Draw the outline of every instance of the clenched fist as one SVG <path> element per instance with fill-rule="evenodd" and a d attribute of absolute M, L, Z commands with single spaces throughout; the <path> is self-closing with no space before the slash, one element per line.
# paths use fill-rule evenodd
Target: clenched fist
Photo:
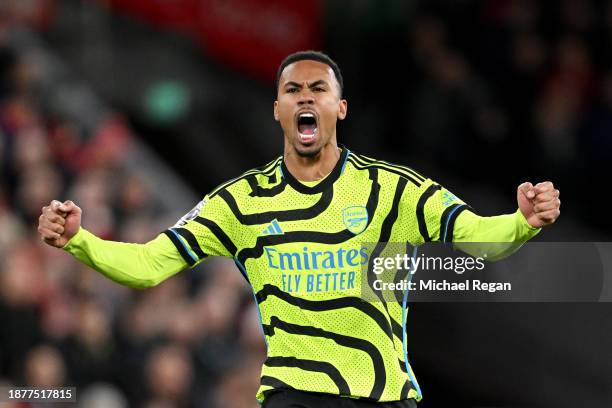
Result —
<path fill-rule="evenodd" d="M 81 224 L 81 220 L 82 210 L 71 201 L 69 200 L 62 203 L 54 199 L 49 205 L 42 208 L 42 213 L 39 219 L 38 231 L 43 241 L 52 246 L 60 248 L 64 247 L 69 240 L 78 232 Z"/>
<path fill-rule="evenodd" d="M 555 188 L 551 181 L 539 183 L 534 186 L 528 182 L 523 183 L 518 187 L 517 194 L 517 199 L 520 210 L 532 227 L 537 228 L 545 226 L 554 223 L 560 215 L 560 207 L 559 190 Z"/>

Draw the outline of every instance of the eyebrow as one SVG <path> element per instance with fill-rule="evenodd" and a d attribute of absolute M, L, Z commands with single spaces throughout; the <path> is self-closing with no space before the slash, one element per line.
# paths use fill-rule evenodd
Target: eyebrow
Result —
<path fill-rule="evenodd" d="M 327 82 L 324 80 L 317 80 L 307 85 L 310 88 L 316 87 L 322 85 L 327 85 Z M 302 85 L 298 83 L 293 81 L 289 81 L 284 85 L 284 89 L 290 86 L 293 87 L 297 87 L 301 89 Z"/>

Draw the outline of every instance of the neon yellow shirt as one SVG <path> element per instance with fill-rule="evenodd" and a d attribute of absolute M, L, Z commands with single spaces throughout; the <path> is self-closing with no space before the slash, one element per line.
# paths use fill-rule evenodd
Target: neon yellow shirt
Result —
<path fill-rule="evenodd" d="M 133 244 L 103 241 L 82 228 L 65 247 L 68 252 L 114 281 L 137 289 L 153 286 L 187 267 L 192 267 L 211 255 L 232 257 L 254 290 L 268 347 L 257 398 L 261 402 L 271 389 L 287 388 L 381 401 L 395 401 L 410 398 L 421 400 L 420 389 L 407 358 L 404 324 L 406 311 L 400 303 L 364 302 L 360 297 L 360 270 L 369 255 L 363 246 L 379 242 L 406 242 L 416 246 L 430 241 L 457 242 L 525 242 L 540 231 L 530 226 L 520 212 L 492 217 L 479 217 L 461 200 L 444 188 L 409 168 L 361 156 L 344 148 L 337 164 L 331 173 L 318 183 L 301 183 L 290 174 L 281 157 L 260 168 L 251 170 L 215 189 L 174 226 L 146 244 Z M 498 259 L 516 250 L 516 244 L 489 253 L 489 259 Z"/>

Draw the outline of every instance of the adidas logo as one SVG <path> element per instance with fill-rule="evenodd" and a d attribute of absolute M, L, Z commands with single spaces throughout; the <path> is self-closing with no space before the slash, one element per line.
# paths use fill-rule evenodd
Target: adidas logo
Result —
<path fill-rule="evenodd" d="M 283 235 L 284 233 L 279 224 L 277 220 L 278 219 L 274 219 L 262 232 L 261 230 L 261 235 Z"/>

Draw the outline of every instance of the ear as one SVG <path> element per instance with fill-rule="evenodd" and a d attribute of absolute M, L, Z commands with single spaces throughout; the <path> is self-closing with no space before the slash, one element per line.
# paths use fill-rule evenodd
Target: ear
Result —
<path fill-rule="evenodd" d="M 348 106 L 347 105 L 347 100 L 343 99 L 339 101 L 339 109 L 337 118 L 340 120 L 344 120 L 346 118 Z"/>
<path fill-rule="evenodd" d="M 275 101 L 274 104 L 273 112 L 274 114 L 274 119 L 277 121 L 279 121 L 278 105 L 278 101 Z"/>

